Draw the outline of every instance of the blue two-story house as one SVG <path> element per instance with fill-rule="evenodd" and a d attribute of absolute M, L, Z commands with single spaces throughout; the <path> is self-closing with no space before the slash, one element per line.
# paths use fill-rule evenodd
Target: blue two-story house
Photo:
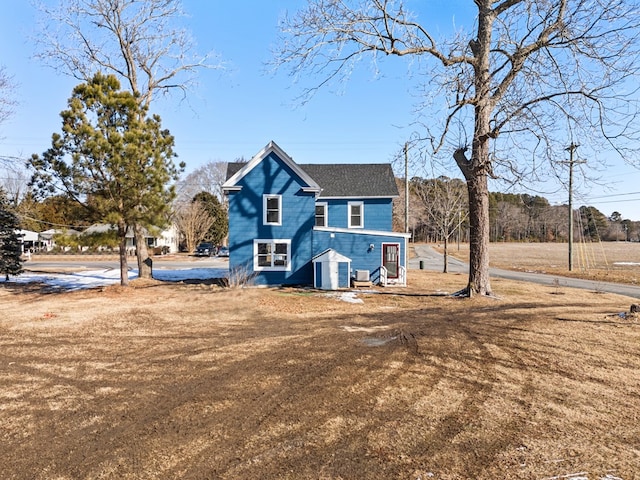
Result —
<path fill-rule="evenodd" d="M 230 163 L 223 189 L 229 200 L 229 229 L 230 275 L 250 278 L 257 285 L 313 285 L 319 288 L 332 289 L 349 287 L 353 280 L 368 281 L 384 285 L 406 285 L 407 243 L 410 234 L 392 232 L 392 201 L 399 193 L 389 164 L 296 164 L 275 142 L 271 142 L 247 163 Z"/>

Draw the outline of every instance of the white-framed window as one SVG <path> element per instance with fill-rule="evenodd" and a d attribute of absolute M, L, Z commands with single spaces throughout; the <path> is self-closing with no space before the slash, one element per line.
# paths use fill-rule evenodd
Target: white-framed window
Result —
<path fill-rule="evenodd" d="M 364 228 L 364 202 L 348 202 L 348 228 Z"/>
<path fill-rule="evenodd" d="M 263 223 L 266 225 L 282 225 L 282 196 L 280 195 L 265 194 L 263 197 Z"/>
<path fill-rule="evenodd" d="M 315 226 L 324 227 L 328 227 L 328 204 L 325 202 L 317 202 L 315 205 Z"/>
<path fill-rule="evenodd" d="M 273 271 L 290 271 L 291 267 L 291 239 L 256 239 L 254 242 L 254 271 L 261 271 L 268 270 Z"/>

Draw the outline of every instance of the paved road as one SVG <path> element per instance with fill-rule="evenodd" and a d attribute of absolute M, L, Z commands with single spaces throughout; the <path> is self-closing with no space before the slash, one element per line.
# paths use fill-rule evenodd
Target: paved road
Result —
<path fill-rule="evenodd" d="M 490 268 L 490 275 L 494 277 L 535 283 L 552 286 L 556 285 L 590 290 L 600 292 L 609 292 L 624 295 L 635 298 L 640 298 L 640 287 L 631 285 L 579 279 L 545 274 L 505 270 L 496 268 Z M 414 249 L 417 257 L 409 260 L 409 269 L 415 269 L 420 268 L 420 262 L 423 261 L 423 267 L 428 270 L 443 271 L 443 256 L 428 245 L 416 245 Z M 449 256 L 448 271 L 452 273 L 468 273 L 468 264 Z"/>

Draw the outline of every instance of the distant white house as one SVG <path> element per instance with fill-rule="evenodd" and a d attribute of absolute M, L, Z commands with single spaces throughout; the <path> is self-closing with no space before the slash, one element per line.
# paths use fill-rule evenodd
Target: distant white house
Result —
<path fill-rule="evenodd" d="M 46 251 L 50 251 L 56 247 L 55 235 L 87 235 L 105 233 L 116 230 L 115 225 L 105 224 L 93 224 L 81 232 L 73 229 L 50 229 L 39 233 L 25 230 L 18 231 L 23 235 L 23 253 L 29 249 L 33 251 L 42 249 Z M 148 248 L 155 251 L 155 253 L 175 253 L 179 251 L 179 234 L 176 225 L 172 225 L 155 235 L 145 229 L 145 237 Z M 133 231 L 129 229 L 126 235 L 126 248 L 129 255 L 135 255 L 135 241 Z M 65 249 L 69 250 L 70 246 Z M 108 249 L 105 245 L 104 249 Z"/>
<path fill-rule="evenodd" d="M 38 233 L 38 242 L 40 243 L 40 247 L 47 251 L 52 250 L 56 245 L 54 240 L 54 236 L 59 234 L 72 235 L 77 235 L 81 233 L 76 230 L 72 229 L 51 229 Z"/>
<path fill-rule="evenodd" d="M 144 234 L 148 249 L 157 250 L 163 253 L 174 253 L 178 252 L 179 237 L 177 227 L 174 225 L 171 226 L 155 235 L 145 229 Z M 113 231 L 116 229 L 115 225 L 107 224 L 93 224 L 82 232 L 81 235 L 85 235 Z M 130 227 L 126 234 L 126 248 L 129 255 L 135 254 L 135 241 L 133 232 Z"/>
<path fill-rule="evenodd" d="M 171 226 L 166 229 L 161 231 L 159 236 L 155 237 L 154 236 L 156 244 L 153 247 L 168 247 L 168 253 L 177 253 L 179 250 L 179 231 L 176 225 L 172 224 Z"/>
<path fill-rule="evenodd" d="M 17 231 L 21 238 L 22 250 L 23 253 L 32 252 L 38 246 L 39 236 L 38 232 L 27 230 L 22 229 Z"/>

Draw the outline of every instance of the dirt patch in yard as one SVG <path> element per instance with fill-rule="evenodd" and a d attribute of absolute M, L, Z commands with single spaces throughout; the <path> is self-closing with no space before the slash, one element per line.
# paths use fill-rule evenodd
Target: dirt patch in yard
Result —
<path fill-rule="evenodd" d="M 640 477 L 640 321 L 626 313 L 633 299 L 565 288 L 560 296 L 556 289 L 495 279 L 492 283 L 502 298 L 458 299 L 433 293 L 458 290 L 466 284 L 466 276 L 410 271 L 410 288 L 358 292 L 361 303 L 346 302 L 339 296 L 303 289 L 226 289 L 211 285 L 136 283 L 130 288 L 115 287 L 64 293 L 41 292 L 36 285 L 6 285 L 0 289 L 0 429 L 1 442 L 0 471 L 6 479 L 148 478 L 277 479 L 473 479 L 620 478 L 626 480 Z"/>

